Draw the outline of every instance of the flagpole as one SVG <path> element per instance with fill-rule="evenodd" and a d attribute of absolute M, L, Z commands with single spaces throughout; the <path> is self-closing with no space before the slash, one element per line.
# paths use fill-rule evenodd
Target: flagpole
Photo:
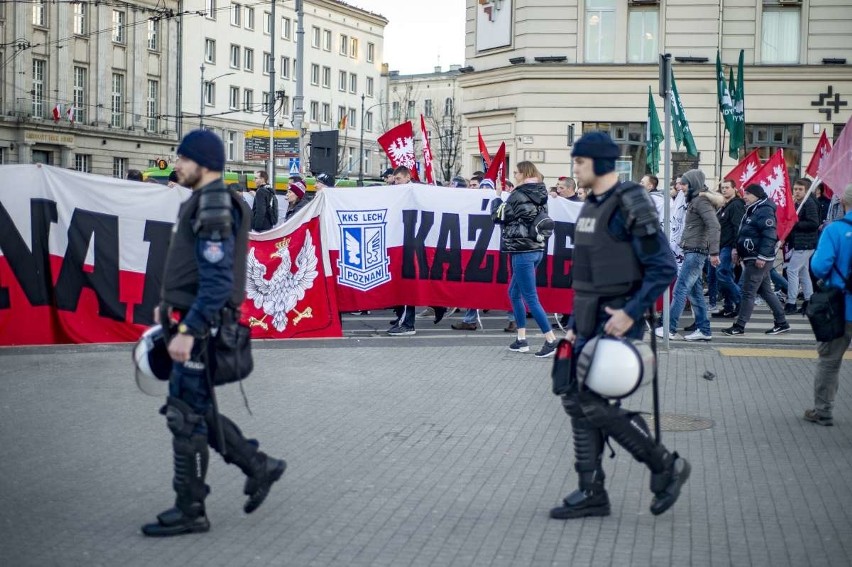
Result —
<path fill-rule="evenodd" d="M 664 99 L 664 178 L 667 184 L 670 182 L 671 168 L 671 130 L 672 126 L 671 107 L 671 54 L 660 54 L 660 94 Z M 669 350 L 670 303 L 671 287 L 667 286 L 664 292 L 663 307 L 663 349 Z M 671 207 L 671 198 L 664 200 L 664 231 L 666 239 L 670 239 L 671 221 L 670 217 Z M 659 425 L 659 419 L 654 422 Z M 655 328 L 652 332 L 656 332 Z"/>

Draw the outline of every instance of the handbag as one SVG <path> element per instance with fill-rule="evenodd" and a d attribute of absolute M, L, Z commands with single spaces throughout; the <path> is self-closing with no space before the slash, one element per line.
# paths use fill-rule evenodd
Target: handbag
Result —
<path fill-rule="evenodd" d="M 251 333 L 250 328 L 239 320 L 223 323 L 216 331 L 212 338 L 213 342 L 214 364 L 212 379 L 214 386 L 222 385 L 239 381 L 247 377 L 253 371 L 253 360 L 251 350 Z"/>
<path fill-rule="evenodd" d="M 823 284 L 820 290 L 813 293 L 805 312 L 817 341 L 826 342 L 842 337 L 845 332 L 845 294 L 843 289 Z"/>

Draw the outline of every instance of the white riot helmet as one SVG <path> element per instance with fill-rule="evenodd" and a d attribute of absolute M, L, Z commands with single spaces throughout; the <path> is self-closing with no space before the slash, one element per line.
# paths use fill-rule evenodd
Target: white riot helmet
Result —
<path fill-rule="evenodd" d="M 167 395 L 169 377 L 172 369 L 172 360 L 168 353 L 165 335 L 161 325 L 155 325 L 146 330 L 133 348 L 133 358 L 135 369 L 135 380 L 140 390 L 149 395 L 160 397 Z"/>
<path fill-rule="evenodd" d="M 578 357 L 576 369 L 578 380 L 592 391 L 606 398 L 619 399 L 631 395 L 643 384 L 653 379 L 655 358 L 650 346 L 640 340 L 621 338 L 604 335 L 589 340 L 584 346 Z"/>

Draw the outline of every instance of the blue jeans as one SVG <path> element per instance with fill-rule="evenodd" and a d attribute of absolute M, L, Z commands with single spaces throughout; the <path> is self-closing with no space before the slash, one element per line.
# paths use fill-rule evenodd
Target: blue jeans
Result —
<path fill-rule="evenodd" d="M 463 317 L 462 321 L 466 323 L 477 323 L 478 315 L 478 310 L 468 308 Z"/>
<path fill-rule="evenodd" d="M 707 254 L 692 252 L 685 252 L 682 267 L 674 287 L 670 313 L 670 333 L 674 334 L 677 330 L 678 321 L 684 309 L 688 297 L 691 303 L 698 330 L 707 335 L 711 334 L 710 324 L 707 314 L 707 308 L 704 298 L 701 277 L 704 264 L 707 258 Z"/>
<path fill-rule="evenodd" d="M 707 273 L 708 303 L 712 305 L 717 303 L 718 295 L 718 280 L 717 269 L 710 262 L 708 257 L 705 267 Z"/>
<path fill-rule="evenodd" d="M 778 273 L 776 269 L 772 267 L 769 273 L 771 281 L 776 291 L 783 291 L 786 295 L 788 292 L 788 281 Z M 798 290 L 796 292 L 798 295 Z"/>
<path fill-rule="evenodd" d="M 718 282 L 718 286 L 724 301 L 723 307 L 727 311 L 734 309 L 741 301 L 741 290 L 734 280 L 733 275 L 732 247 L 725 247 L 720 250 L 720 263 L 716 270 Z"/>
<path fill-rule="evenodd" d="M 525 329 L 527 308 L 539 326 L 542 332 L 546 333 L 552 330 L 550 322 L 539 301 L 536 288 L 536 268 L 542 260 L 544 255 L 543 251 L 510 253 L 511 259 L 512 274 L 509 286 L 509 296 L 512 306 L 517 327 Z"/>

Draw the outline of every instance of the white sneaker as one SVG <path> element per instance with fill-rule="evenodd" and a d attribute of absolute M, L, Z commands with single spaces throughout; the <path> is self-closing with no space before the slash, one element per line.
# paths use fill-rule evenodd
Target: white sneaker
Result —
<path fill-rule="evenodd" d="M 706 335 L 699 330 L 697 328 L 694 332 L 688 335 L 684 336 L 684 340 L 689 341 L 712 341 L 712 336 L 708 334 Z"/>
<path fill-rule="evenodd" d="M 417 314 L 416 318 L 421 319 L 430 319 L 435 317 L 435 310 L 431 307 L 427 307 L 418 314 Z"/>
<path fill-rule="evenodd" d="M 654 332 L 657 337 L 661 339 L 664 338 L 664 331 L 663 327 L 657 327 Z M 684 338 L 678 333 L 670 333 L 668 337 L 672 340 L 681 340 Z"/>

